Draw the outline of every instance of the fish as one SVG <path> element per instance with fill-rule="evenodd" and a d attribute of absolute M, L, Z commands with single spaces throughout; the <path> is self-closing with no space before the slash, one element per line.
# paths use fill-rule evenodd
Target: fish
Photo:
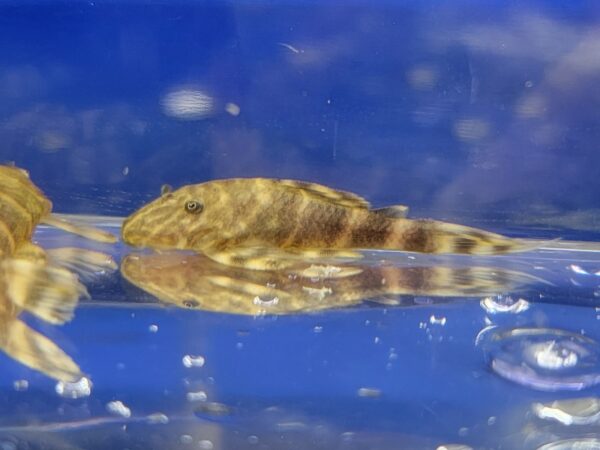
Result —
<path fill-rule="evenodd" d="M 374 265 L 352 263 L 341 266 L 330 266 L 329 271 L 345 271 L 344 277 L 305 277 L 303 271 L 271 270 L 261 271 L 228 267 L 214 261 L 201 254 L 176 251 L 168 251 L 161 253 L 130 253 L 122 260 L 120 270 L 123 277 L 131 284 L 165 303 L 183 308 L 243 315 L 273 314 L 277 315 L 312 312 L 355 305 L 367 300 L 392 306 L 411 304 L 407 296 L 425 296 L 433 298 L 490 296 L 513 290 L 541 280 L 528 274 L 503 268 L 419 263 L 413 266 L 400 266 L 390 263 Z"/>
<path fill-rule="evenodd" d="M 79 270 L 90 272 L 97 270 L 116 270 L 116 265 L 110 256 L 101 252 L 73 248 L 45 250 L 32 242 L 35 227 L 42 222 L 102 242 L 109 243 L 116 242 L 116 236 L 95 228 L 77 225 L 56 217 L 51 213 L 52 203 L 30 179 L 26 170 L 10 165 L 0 165 L 0 349 L 14 359 L 57 380 L 70 382 L 79 379 L 82 375 L 80 368 L 67 354 L 48 338 L 26 325 L 20 318 L 21 312 L 26 311 L 46 322 L 59 325 L 71 320 L 75 306 L 80 298 L 89 295 L 75 272 Z"/>
<path fill-rule="evenodd" d="M 467 226 L 426 219 L 411 219 L 407 217 L 408 207 L 402 204 L 383 208 L 372 208 L 367 200 L 353 193 L 337 190 L 318 184 L 300 181 L 262 178 L 238 178 L 211 181 L 182 187 L 176 190 L 165 188 L 160 197 L 140 208 L 124 220 L 121 230 L 122 241 L 132 246 L 153 248 L 159 250 L 176 249 L 200 252 L 218 262 L 229 266 L 260 270 L 279 269 L 293 266 L 300 261 L 352 260 L 361 258 L 360 250 L 370 249 L 395 250 L 408 252 L 483 255 L 494 255 L 529 250 L 533 245 L 527 242 Z"/>

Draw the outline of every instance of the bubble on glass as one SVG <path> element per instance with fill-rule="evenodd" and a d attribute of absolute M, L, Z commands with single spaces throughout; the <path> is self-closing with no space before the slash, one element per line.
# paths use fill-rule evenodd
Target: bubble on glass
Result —
<path fill-rule="evenodd" d="M 261 306 L 275 306 L 279 303 L 279 299 L 277 296 L 271 297 L 265 297 L 255 296 L 253 300 L 253 304 Z"/>
<path fill-rule="evenodd" d="M 241 109 L 238 104 L 232 103 L 230 102 L 225 105 L 225 111 L 234 117 L 239 115 L 241 111 Z"/>
<path fill-rule="evenodd" d="M 473 450 L 473 448 L 467 445 L 457 444 L 445 444 L 440 446 L 439 446 L 435 449 L 438 450 Z"/>
<path fill-rule="evenodd" d="M 511 314 L 517 314 L 527 310 L 530 306 L 529 302 L 521 298 L 516 300 L 510 296 L 499 295 L 494 297 L 487 297 L 481 300 L 480 305 L 488 314 L 502 314 L 506 313 Z"/>
<path fill-rule="evenodd" d="M 83 377 L 77 381 L 73 382 L 67 382 L 61 381 L 57 382 L 55 388 L 55 392 L 60 396 L 64 398 L 75 399 L 87 397 L 91 394 L 92 388 L 92 384 L 88 377 Z"/>
<path fill-rule="evenodd" d="M 198 448 L 205 450 L 212 450 L 214 447 L 212 441 L 204 439 L 205 440 L 200 440 L 198 443 Z"/>
<path fill-rule="evenodd" d="M 214 402 L 202 402 L 194 409 L 194 413 L 197 417 L 208 416 L 226 416 L 231 414 L 232 412 L 230 407 L 222 403 Z"/>
<path fill-rule="evenodd" d="M 206 401 L 208 397 L 205 391 L 199 391 L 195 392 L 187 392 L 186 397 L 189 402 L 193 402 Z"/>
<path fill-rule="evenodd" d="M 577 438 L 560 440 L 545 444 L 537 448 L 536 450 L 600 450 L 600 439 L 593 438 Z"/>
<path fill-rule="evenodd" d="M 447 321 L 446 317 L 440 316 L 442 317 L 436 317 L 435 315 L 431 315 L 429 319 L 429 323 L 433 325 L 438 325 L 443 326 L 445 325 Z"/>
<path fill-rule="evenodd" d="M 215 101 L 211 95 L 204 91 L 196 88 L 179 88 L 171 91 L 162 98 L 161 103 L 164 114 L 182 120 L 199 120 L 209 117 L 213 114 Z"/>
<path fill-rule="evenodd" d="M 380 397 L 382 393 L 380 389 L 367 387 L 362 387 L 357 390 L 357 395 L 360 397 L 364 397 L 375 398 Z"/>
<path fill-rule="evenodd" d="M 203 367 L 205 363 L 205 359 L 203 356 L 197 355 L 186 355 L 182 358 L 182 362 L 183 364 L 186 368 L 199 367 Z"/>
<path fill-rule="evenodd" d="M 29 384 L 28 380 L 20 379 L 22 380 L 15 380 L 13 383 L 13 387 L 15 391 L 25 391 L 28 389 L 29 385 Z"/>
<path fill-rule="evenodd" d="M 111 414 L 122 417 L 127 418 L 131 417 L 131 412 L 130 408 L 126 406 L 123 402 L 116 400 L 118 401 L 112 401 L 106 404 L 106 410 Z"/>
<path fill-rule="evenodd" d="M 151 324 L 148 329 L 151 333 L 155 333 L 158 332 L 158 325 L 154 324 Z"/>
<path fill-rule="evenodd" d="M 416 90 L 430 90 L 434 88 L 438 80 L 439 76 L 437 69 L 431 66 L 425 65 L 420 65 L 412 68 L 407 71 L 407 79 L 411 87 Z"/>
<path fill-rule="evenodd" d="M 600 422 L 600 399 L 596 397 L 585 397 L 573 399 L 559 400 L 547 404 L 537 403 L 532 404 L 532 410 L 540 419 L 553 420 L 567 426 L 574 425 L 586 425 L 595 424 Z"/>
<path fill-rule="evenodd" d="M 193 438 L 192 436 L 187 434 L 184 434 L 179 437 L 179 440 L 182 445 L 183 444 L 188 445 L 193 443 Z"/>
<path fill-rule="evenodd" d="M 577 391 L 600 383 L 600 345 L 595 341 L 585 336 L 558 329 L 540 328 L 515 328 L 513 329 L 491 329 L 479 342 L 493 371 L 500 376 L 508 380 L 533 389 L 545 391 Z"/>
<path fill-rule="evenodd" d="M 148 415 L 146 418 L 149 424 L 168 424 L 169 422 L 169 417 L 162 413 L 158 412 Z"/>
<path fill-rule="evenodd" d="M 488 121 L 478 118 L 465 118 L 455 122 L 454 127 L 454 132 L 459 140 L 470 142 L 481 140 L 488 136 L 490 129 L 490 125 Z"/>
<path fill-rule="evenodd" d="M 567 267 L 571 270 L 571 271 L 579 275 L 589 275 L 591 274 L 580 266 L 575 264 L 572 264 Z"/>

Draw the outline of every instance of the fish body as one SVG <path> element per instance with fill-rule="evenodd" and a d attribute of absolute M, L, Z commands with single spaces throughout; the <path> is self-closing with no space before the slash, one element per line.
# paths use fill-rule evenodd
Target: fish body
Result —
<path fill-rule="evenodd" d="M 402 296 L 455 297 L 495 295 L 539 280 L 527 274 L 498 267 L 421 264 L 402 267 L 390 263 L 377 265 L 355 264 L 328 267 L 331 273 L 346 272 L 346 277 L 302 277 L 302 271 L 270 270 L 259 271 L 228 267 L 213 261 L 203 255 L 178 252 L 159 253 L 126 255 L 121 264 L 121 274 L 131 283 L 162 301 L 179 307 L 245 315 L 274 314 L 288 314 L 346 307 L 369 299 L 391 305 L 403 304 L 406 300 L 397 297 Z"/>
<path fill-rule="evenodd" d="M 378 209 L 373 209 L 366 200 L 354 194 L 307 182 L 259 178 L 241 178 L 215 181 L 185 186 L 175 191 L 168 191 L 127 218 L 122 227 L 122 239 L 130 245 L 160 249 L 186 249 L 203 253 L 217 261 L 232 266 L 260 269 L 275 269 L 289 266 L 293 261 L 343 257 L 355 258 L 357 249 L 381 249 L 428 253 L 451 253 L 489 255 L 525 250 L 528 246 L 521 241 L 470 227 L 431 220 L 417 220 L 406 218 L 406 207 L 400 206 Z"/>
<path fill-rule="evenodd" d="M 0 349 L 21 363 L 40 371 L 53 378 L 65 381 L 73 381 L 82 375 L 76 363 L 49 339 L 31 328 L 18 318 L 20 313 L 25 310 L 45 321 L 55 324 L 61 324 L 71 319 L 78 299 L 88 293 L 76 274 L 62 266 L 78 265 L 72 261 L 83 261 L 77 267 L 108 269 L 115 266 L 109 256 L 99 252 L 93 252 L 82 249 L 65 251 L 58 249 L 47 252 L 32 242 L 33 234 L 37 225 L 42 222 L 55 224 L 60 227 L 105 242 L 114 242 L 117 238 L 103 231 L 75 225 L 58 219 L 51 214 L 52 203 L 30 179 L 26 171 L 17 167 L 0 165 Z"/>

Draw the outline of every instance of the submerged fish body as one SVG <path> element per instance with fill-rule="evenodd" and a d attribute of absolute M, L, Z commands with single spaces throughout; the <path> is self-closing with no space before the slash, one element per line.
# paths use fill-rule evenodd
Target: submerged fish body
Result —
<path fill-rule="evenodd" d="M 316 311 L 350 306 L 369 299 L 391 305 L 402 304 L 408 300 L 398 296 L 464 297 L 493 295 L 511 290 L 539 280 L 526 274 L 496 267 L 445 265 L 430 265 L 398 266 L 391 264 L 376 265 L 356 264 L 327 267 L 333 277 L 307 277 L 302 275 L 302 271 L 271 270 L 257 271 L 223 266 L 200 254 L 187 254 L 180 251 L 146 254 L 131 254 L 125 257 L 121 264 L 121 273 L 129 282 L 162 301 L 179 307 L 246 315 L 271 314 L 287 314 Z M 344 272 L 345 276 L 335 276 L 336 272 Z"/>
<path fill-rule="evenodd" d="M 299 260 L 316 260 L 330 258 L 357 258 L 356 249 L 382 249 L 429 253 L 448 253 L 490 255 L 529 249 L 525 242 L 470 227 L 431 220 L 413 220 L 405 217 L 407 207 L 398 206 L 373 210 L 366 200 L 354 194 L 335 190 L 321 185 L 296 181 L 257 178 L 220 180 L 185 186 L 173 192 L 168 191 L 127 218 L 122 227 L 122 239 L 130 245 L 160 249 L 186 249 L 200 252 L 225 265 L 257 269 L 275 269 L 289 266 Z"/>
<path fill-rule="evenodd" d="M 60 220 L 51 214 L 52 204 L 29 178 L 27 171 L 16 167 L 0 165 L 0 349 L 21 363 L 40 371 L 53 378 L 65 381 L 73 381 L 81 376 L 81 371 L 75 362 L 49 339 L 31 328 L 18 318 L 23 309 L 49 323 L 61 324 L 71 319 L 78 299 L 88 293 L 76 275 L 64 266 L 73 266 L 83 267 L 88 270 L 114 268 L 115 264 L 109 256 L 99 252 L 76 249 L 58 249 L 47 252 L 31 241 L 37 224 L 44 222 L 104 242 L 113 242 L 117 238 L 101 230 L 79 226 Z"/>

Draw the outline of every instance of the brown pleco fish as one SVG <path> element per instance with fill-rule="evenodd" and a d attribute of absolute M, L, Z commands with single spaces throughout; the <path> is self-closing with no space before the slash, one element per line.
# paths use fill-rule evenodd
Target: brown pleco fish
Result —
<path fill-rule="evenodd" d="M 174 191 L 165 190 L 162 195 L 127 218 L 122 227 L 122 239 L 130 245 L 160 249 L 185 249 L 198 251 L 223 264 L 254 269 L 274 269 L 293 266 L 297 261 L 352 258 L 360 257 L 356 249 L 383 249 L 429 253 L 451 253 L 481 255 L 493 255 L 526 250 L 532 247 L 521 241 L 470 227 L 431 220 L 414 220 L 405 218 L 407 206 L 396 206 L 373 210 L 366 200 L 354 194 L 335 190 L 317 184 L 286 180 L 255 178 L 222 180 L 186 186 Z"/>
<path fill-rule="evenodd" d="M 58 380 L 74 381 L 81 376 L 81 371 L 75 362 L 49 339 L 29 327 L 17 317 L 24 310 L 50 323 L 61 324 L 71 319 L 78 300 L 81 296 L 87 295 L 87 291 L 74 273 L 62 266 L 71 266 L 88 270 L 110 270 L 115 268 L 115 264 L 109 256 L 102 253 L 80 249 L 58 249 L 47 252 L 31 241 L 36 226 L 41 222 L 57 225 L 61 228 L 104 242 L 113 242 L 117 239 L 108 233 L 88 227 L 82 227 L 57 219 L 51 215 L 52 204 L 31 181 L 26 171 L 12 166 L 0 166 L 0 349 L 18 361 Z"/>
<path fill-rule="evenodd" d="M 402 299 L 397 296 L 468 297 L 500 294 L 539 280 L 524 273 L 493 267 L 427 265 L 407 267 L 388 265 L 369 266 L 356 264 L 328 268 L 333 273 L 337 271 L 346 273 L 344 277 L 313 278 L 286 271 L 265 270 L 261 271 L 227 267 L 217 263 L 202 255 L 179 252 L 126 255 L 121 264 L 121 274 L 131 283 L 161 300 L 180 307 L 245 315 L 270 314 L 287 314 L 345 307 L 370 299 L 374 301 L 390 305 L 402 304 Z"/>

